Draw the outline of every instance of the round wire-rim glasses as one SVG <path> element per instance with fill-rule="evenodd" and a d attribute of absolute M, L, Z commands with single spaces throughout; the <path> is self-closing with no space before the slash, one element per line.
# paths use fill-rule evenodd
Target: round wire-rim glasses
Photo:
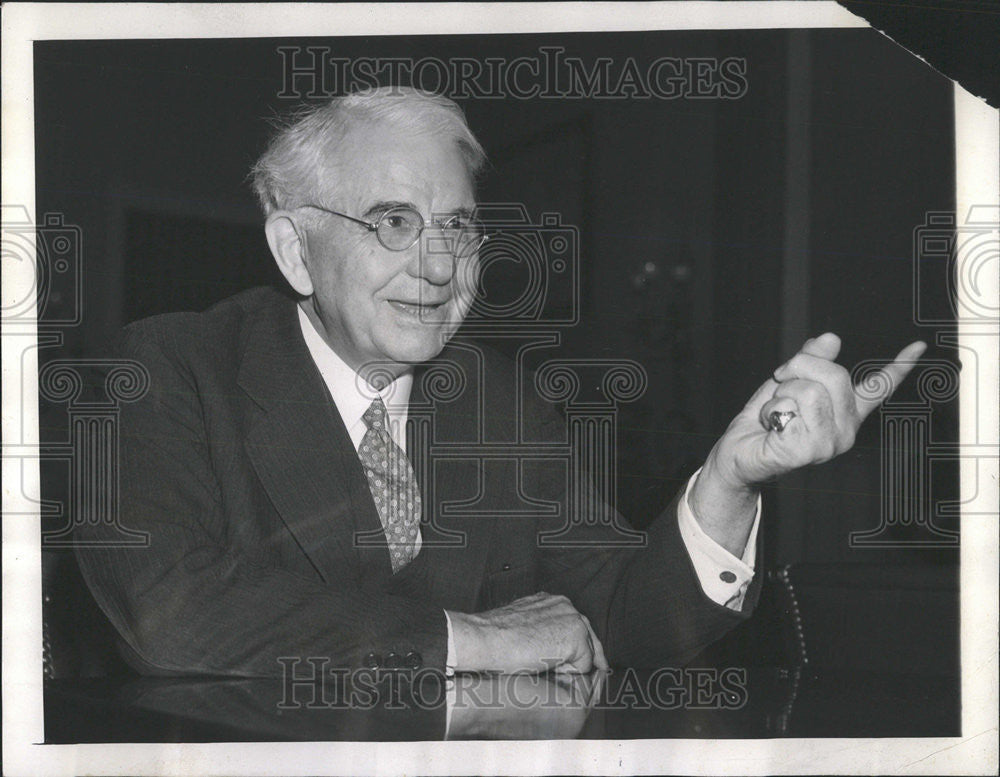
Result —
<path fill-rule="evenodd" d="M 454 215 L 444 222 L 426 222 L 421 214 L 413 208 L 406 206 L 396 206 L 383 211 L 375 221 L 371 222 L 320 206 L 312 204 L 300 205 L 347 219 L 366 227 L 370 232 L 374 232 L 380 244 L 388 250 L 396 252 L 405 251 L 417 243 L 426 227 L 431 226 L 439 228 L 450 243 L 451 253 L 458 258 L 465 258 L 477 252 L 489 238 L 480 222 Z"/>

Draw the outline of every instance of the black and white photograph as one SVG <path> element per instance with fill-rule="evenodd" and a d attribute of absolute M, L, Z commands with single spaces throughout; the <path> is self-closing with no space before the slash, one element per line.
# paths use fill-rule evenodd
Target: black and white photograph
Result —
<path fill-rule="evenodd" d="M 831 1 L 782 3 L 460 4 L 5 6 L 3 84 L 4 763 L 8 774 L 994 774 L 997 764 L 998 352 L 1000 229 L 997 108 L 852 11 Z"/>

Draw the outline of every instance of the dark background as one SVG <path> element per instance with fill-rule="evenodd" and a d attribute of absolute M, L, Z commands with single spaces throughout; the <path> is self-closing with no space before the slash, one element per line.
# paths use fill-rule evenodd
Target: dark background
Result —
<path fill-rule="evenodd" d="M 927 358 L 955 361 L 954 351 L 935 344 L 935 328 L 914 323 L 912 238 L 928 212 L 955 209 L 951 82 L 872 30 L 750 31 L 269 40 L 37 42 L 35 48 L 37 214 L 58 213 L 81 230 L 82 322 L 62 331 L 62 344 L 41 351 L 41 360 L 98 355 L 122 324 L 153 313 L 204 308 L 242 288 L 278 281 L 245 175 L 269 136 L 267 118 L 296 104 L 276 96 L 283 89 L 281 45 L 332 46 L 338 57 L 537 56 L 539 46 L 563 45 L 568 56 L 649 62 L 659 56 L 745 57 L 749 91 L 739 100 L 461 100 L 471 126 L 489 153 L 492 167 L 479 192 L 482 202 L 523 202 L 535 224 L 546 211 L 579 228 L 582 321 L 543 356 L 634 359 L 646 367 L 650 387 L 639 401 L 623 406 L 619 418 L 618 506 L 634 525 L 645 526 L 699 463 L 753 390 L 809 336 L 833 330 L 843 337 L 842 364 L 892 355 L 915 338 L 931 343 Z M 765 494 L 766 566 L 805 565 L 812 570 L 814 611 L 828 632 L 816 640 L 826 660 L 840 664 L 953 676 L 957 673 L 957 547 L 851 547 L 849 534 L 880 526 L 880 428 L 877 414 L 864 427 L 853 450 L 831 463 L 788 478 Z M 957 406 L 953 402 L 934 405 L 931 430 L 938 441 L 957 441 Z M 930 485 L 935 502 L 956 497 L 956 472 L 936 465 Z M 62 407 L 42 405 L 43 440 L 66 437 Z M 923 283 L 921 304 L 947 312 L 948 284 Z M 50 468 L 45 478 L 49 499 L 63 500 L 65 475 Z M 501 296 L 517 279 L 499 271 L 484 281 Z M 896 399 L 918 400 L 913 380 Z M 53 283 L 54 300 L 73 291 Z"/>

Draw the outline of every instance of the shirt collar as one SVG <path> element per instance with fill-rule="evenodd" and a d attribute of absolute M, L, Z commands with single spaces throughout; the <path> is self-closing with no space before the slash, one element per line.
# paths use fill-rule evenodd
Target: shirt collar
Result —
<path fill-rule="evenodd" d="M 337 409 L 357 449 L 367 428 L 362 417 L 376 396 L 381 397 L 387 409 L 393 438 L 401 447 L 405 447 L 405 426 L 407 411 L 413 380 L 412 372 L 405 372 L 379 392 L 360 376 L 326 343 L 300 305 L 297 306 L 300 326 L 308 350 L 330 392 Z"/>

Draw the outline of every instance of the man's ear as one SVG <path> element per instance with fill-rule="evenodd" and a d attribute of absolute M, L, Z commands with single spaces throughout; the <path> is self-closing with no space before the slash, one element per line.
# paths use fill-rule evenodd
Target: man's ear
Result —
<path fill-rule="evenodd" d="M 293 289 L 305 298 L 313 295 L 313 286 L 305 259 L 307 251 L 305 235 L 300 226 L 288 212 L 279 210 L 269 214 L 265 224 L 265 232 L 270 249 L 280 270 Z"/>

